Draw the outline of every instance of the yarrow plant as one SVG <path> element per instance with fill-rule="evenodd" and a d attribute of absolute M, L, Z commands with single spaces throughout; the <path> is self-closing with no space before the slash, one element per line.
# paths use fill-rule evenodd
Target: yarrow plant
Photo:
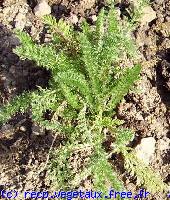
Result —
<path fill-rule="evenodd" d="M 55 150 L 49 164 L 49 172 L 56 188 L 60 190 L 65 189 L 67 190 L 77 188 L 83 180 L 91 179 L 93 188 L 105 192 L 111 187 L 121 191 L 124 187 L 114 166 L 108 161 L 109 156 L 103 145 L 106 140 L 107 132 L 114 138 L 111 145 L 112 150 L 108 153 L 117 153 L 123 155 L 126 170 L 134 176 L 137 176 L 138 182 L 152 192 L 162 191 L 165 190 L 165 186 L 160 177 L 154 174 L 151 169 L 137 159 L 133 150 L 126 145 L 135 137 L 132 131 L 120 127 L 123 122 L 117 119 L 115 109 L 118 104 L 128 92 L 134 83 L 139 77 L 141 68 L 140 65 L 136 65 L 124 68 L 116 67 L 125 55 L 132 57 L 136 54 L 136 48 L 131 38 L 128 30 L 122 27 L 117 20 L 114 8 L 111 8 L 107 13 L 103 8 L 99 14 L 95 27 L 90 27 L 86 21 L 83 22 L 80 31 L 75 31 L 71 25 L 62 20 L 56 21 L 54 17 L 48 16 L 44 17 L 44 22 L 47 26 L 52 38 L 51 43 L 39 44 L 33 41 L 29 34 L 16 30 L 15 33 L 22 43 L 13 51 L 22 59 L 27 59 L 35 61 L 38 65 L 51 71 L 51 77 L 48 88 L 43 88 L 39 87 L 35 92 L 26 92 L 17 97 L 0 109 L 0 121 L 3 123 L 7 122 L 15 113 L 20 112 L 24 113 L 31 108 L 32 119 L 41 126 L 65 136 L 66 138 L 61 146 Z M 72 159 L 81 152 L 86 152 L 87 163 L 81 160 L 84 164 L 77 167 L 78 174 L 73 164 Z M 46 119 L 44 115 L 47 111 L 51 113 L 51 119 Z"/>

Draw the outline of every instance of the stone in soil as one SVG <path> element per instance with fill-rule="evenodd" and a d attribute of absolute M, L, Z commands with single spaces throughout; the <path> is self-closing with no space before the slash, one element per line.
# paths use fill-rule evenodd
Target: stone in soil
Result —
<path fill-rule="evenodd" d="M 49 15 L 51 12 L 51 8 L 45 0 L 41 0 L 34 9 L 34 12 L 37 17 L 43 17 L 45 15 Z"/>
<path fill-rule="evenodd" d="M 148 138 L 144 138 L 142 139 L 140 144 L 135 148 L 137 157 L 141 160 L 146 164 L 149 165 L 154 157 L 155 150 L 155 146 L 156 142 L 154 138 L 152 137 L 146 137 Z"/>
<path fill-rule="evenodd" d="M 22 13 L 18 13 L 15 19 L 15 28 L 22 30 L 24 29 L 26 22 L 26 15 Z"/>
<path fill-rule="evenodd" d="M 156 12 L 151 8 L 153 7 L 147 6 L 143 8 L 142 12 L 143 14 L 141 18 L 140 19 L 141 25 L 143 25 L 147 24 L 152 21 L 156 18 Z"/>

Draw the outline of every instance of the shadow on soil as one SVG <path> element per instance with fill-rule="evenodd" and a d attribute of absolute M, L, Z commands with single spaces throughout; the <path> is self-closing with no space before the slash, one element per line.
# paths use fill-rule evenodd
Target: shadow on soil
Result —
<path fill-rule="evenodd" d="M 30 116 L 30 113 L 26 113 L 22 115 L 18 114 L 11 119 L 7 124 L 3 124 L 0 128 L 0 162 L 1 166 L 6 166 L 10 169 L 5 170 L 7 174 L 12 170 L 12 174 L 9 173 L 9 180 L 12 180 L 12 176 L 16 173 L 23 174 L 27 175 L 28 170 L 27 167 L 28 162 L 33 165 L 37 165 L 35 162 L 41 163 L 46 161 L 48 153 L 54 138 L 54 134 L 51 132 L 44 131 L 44 135 L 32 135 L 32 127 L 33 123 Z M 0 23 L 0 89 L 1 95 L 0 102 L 0 106 L 2 106 L 15 96 L 25 91 L 35 90 L 37 86 L 46 87 L 48 86 L 48 81 L 50 77 L 50 73 L 46 70 L 36 66 L 34 62 L 27 60 L 20 60 L 18 56 L 13 53 L 12 49 L 19 45 L 19 40 L 4 26 Z M 54 144 L 55 147 L 59 145 L 62 139 L 58 138 Z M 19 168 L 17 173 L 15 168 Z M 20 129 L 24 126 L 24 130 Z M 20 183 L 18 182 L 16 185 Z"/>
<path fill-rule="evenodd" d="M 168 108 L 170 108 L 170 49 L 168 49 L 164 51 L 158 53 L 158 55 L 161 59 L 158 63 L 156 69 L 156 82 L 157 90 L 161 97 L 162 101 L 167 107 Z"/>

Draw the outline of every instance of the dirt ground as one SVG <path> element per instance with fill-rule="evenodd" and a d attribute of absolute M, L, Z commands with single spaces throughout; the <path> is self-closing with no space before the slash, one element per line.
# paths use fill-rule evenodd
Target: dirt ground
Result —
<path fill-rule="evenodd" d="M 154 137 L 156 141 L 156 150 L 154 155 L 154 159 L 151 165 L 155 172 L 159 172 L 165 183 L 170 184 L 170 2 L 167 0 L 153 0 L 151 3 L 153 9 L 156 13 L 156 18 L 149 23 L 138 27 L 133 34 L 142 56 L 141 60 L 143 68 L 141 75 L 141 79 L 136 86 L 137 93 L 131 92 L 126 96 L 124 101 L 119 105 L 118 112 L 119 118 L 125 120 L 126 126 L 134 130 L 136 135 L 133 147 L 137 146 L 143 137 Z M 52 190 L 50 186 L 51 182 L 47 178 L 47 173 L 44 169 L 48 155 L 54 136 L 52 132 L 47 132 L 42 130 L 33 123 L 29 113 L 22 115 L 18 114 L 10 120 L 8 124 L 3 125 L 0 130 L 0 189 L 14 189 L 20 192 L 28 190 L 35 191 L 48 190 Z M 33 9 L 37 2 L 33 0 L 0 0 L 0 90 L 1 94 L 0 99 L 0 105 L 2 105 L 18 94 L 25 90 L 34 90 L 38 84 L 43 87 L 47 86 L 50 73 L 36 66 L 35 63 L 27 60 L 23 61 L 18 58 L 11 50 L 20 43 L 12 33 L 12 29 L 17 26 L 22 27 L 32 35 L 36 39 L 43 42 L 44 36 L 42 35 L 43 27 L 41 20 L 34 15 Z M 52 9 L 52 13 L 57 19 L 62 18 L 69 19 L 74 23 L 75 17 L 78 19 L 77 24 L 81 22 L 84 17 L 92 24 L 100 9 L 105 5 L 105 1 L 99 0 L 76 0 L 50 0 L 49 3 Z M 135 181 L 131 181 L 126 178 L 125 183 L 128 190 L 136 190 Z M 155 200 L 163 200 L 167 198 L 162 194 L 157 194 L 149 198 Z M 58 146 L 63 139 L 60 138 L 55 141 L 54 147 Z M 36 133 L 41 131 L 41 135 Z M 118 10 L 121 4 L 119 4 Z"/>

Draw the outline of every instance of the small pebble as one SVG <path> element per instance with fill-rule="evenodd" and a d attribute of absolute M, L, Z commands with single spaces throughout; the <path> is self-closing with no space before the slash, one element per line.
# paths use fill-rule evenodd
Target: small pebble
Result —
<path fill-rule="evenodd" d="M 42 17 L 46 15 L 49 15 L 51 12 L 51 8 L 45 0 L 41 0 L 34 9 L 34 12 L 37 17 Z"/>
<path fill-rule="evenodd" d="M 140 19 L 141 25 L 143 25 L 147 24 L 152 21 L 157 17 L 156 14 L 156 12 L 151 8 L 153 7 L 147 6 L 143 8 L 142 13 L 143 13 Z"/>
<path fill-rule="evenodd" d="M 97 16 L 96 15 L 92 15 L 91 18 L 93 22 L 96 22 L 97 20 Z"/>
<path fill-rule="evenodd" d="M 140 144 L 135 148 L 137 157 L 141 160 L 146 164 L 149 165 L 153 158 L 154 157 L 155 149 L 156 140 L 152 137 L 146 137 L 148 138 L 144 138 L 142 139 Z"/>
<path fill-rule="evenodd" d="M 77 15 L 71 13 L 70 17 L 69 18 L 70 22 L 73 24 L 77 24 L 78 23 L 78 19 Z"/>
<path fill-rule="evenodd" d="M 15 28 L 22 30 L 24 29 L 26 22 L 26 18 L 25 14 L 19 13 L 18 14 L 15 19 Z"/>
<path fill-rule="evenodd" d="M 26 127 L 22 126 L 19 128 L 21 130 L 19 131 L 26 132 Z"/>

